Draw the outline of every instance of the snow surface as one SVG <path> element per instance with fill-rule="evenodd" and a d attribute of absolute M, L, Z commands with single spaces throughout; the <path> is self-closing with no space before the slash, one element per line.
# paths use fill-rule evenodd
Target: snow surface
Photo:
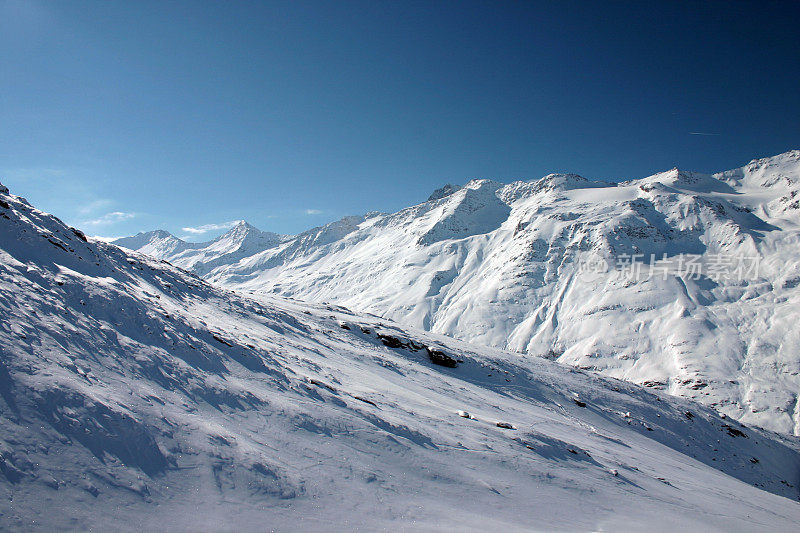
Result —
<path fill-rule="evenodd" d="M 87 238 L 0 188 L 0 527 L 13 530 L 645 530 L 794 531 L 800 519 L 800 452 L 797 441 L 761 429 L 747 427 L 689 400 L 536 358 L 470 344 L 334 305 L 309 304 L 265 294 L 253 298 L 209 284 L 168 263 Z M 393 217 L 418 220 L 439 209 L 441 214 L 458 210 L 440 203 Z M 431 214 L 424 224 L 426 233 L 442 219 Z M 352 222 L 330 229 L 334 234 L 347 234 Z M 365 222 L 390 226 L 385 217 Z"/>
<path fill-rule="evenodd" d="M 800 153 L 796 150 L 711 176 L 677 169 L 617 184 L 591 181 L 573 174 L 553 174 L 538 180 L 506 184 L 476 179 L 462 187 L 447 186 L 435 192 L 427 202 L 395 213 L 350 218 L 268 245 L 258 252 L 233 256 L 234 261 L 204 263 L 205 249 L 152 254 L 198 273 L 215 284 L 255 294 L 276 294 L 317 302 L 330 301 L 408 325 L 487 346 L 544 357 L 700 401 L 733 418 L 789 435 L 800 435 L 800 261 Z M 611 266 L 623 254 L 676 258 L 683 254 L 701 254 L 706 263 L 714 256 L 758 259 L 760 273 L 740 280 L 669 274 L 630 281 L 613 268 L 589 277 L 580 268 L 586 258 L 599 258 Z M 153 253 L 145 247 L 131 248 Z"/>

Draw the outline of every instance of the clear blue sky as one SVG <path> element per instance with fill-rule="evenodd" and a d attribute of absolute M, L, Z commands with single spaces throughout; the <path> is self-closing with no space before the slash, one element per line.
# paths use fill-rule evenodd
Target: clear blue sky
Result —
<path fill-rule="evenodd" d="M 567 170 L 598 179 L 642 176 L 673 167 L 715 172 L 800 146 L 800 3 L 668 2 L 656 8 L 653 2 L 302 2 L 0 1 L 0 181 L 39 206 L 95 235 L 118 236 L 160 227 L 185 236 L 183 228 L 214 227 L 242 218 L 261 228 L 290 234 L 351 214 L 394 210 L 419 202 L 444 183 L 484 176 L 507 181 Z M 192 234 L 195 240 L 215 236 L 220 230 Z"/>

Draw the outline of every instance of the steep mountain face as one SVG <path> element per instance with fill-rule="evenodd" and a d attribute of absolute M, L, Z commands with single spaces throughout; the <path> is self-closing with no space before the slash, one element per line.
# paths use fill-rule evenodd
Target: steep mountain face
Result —
<path fill-rule="evenodd" d="M 574 175 L 551 175 L 536 181 L 505 184 L 480 179 L 436 191 L 427 202 L 392 214 L 348 219 L 292 238 L 231 264 L 195 269 L 216 284 L 260 294 L 273 293 L 319 302 L 331 301 L 423 329 L 532 356 L 542 356 L 701 401 L 734 418 L 787 434 L 800 434 L 800 331 L 792 325 L 800 318 L 800 150 L 754 161 L 742 168 L 711 175 L 673 170 L 621 183 L 599 183 Z"/>
<path fill-rule="evenodd" d="M 764 526 L 791 532 L 800 519 L 798 492 L 800 455 L 796 442 L 731 421 L 691 401 L 538 359 L 524 360 L 514 354 L 468 344 L 334 306 L 310 305 L 268 295 L 253 299 L 211 285 L 169 264 L 92 240 L 0 188 L 0 514 L 4 526 L 12 529 L 215 530 L 379 529 L 406 525 L 424 530 L 547 529 L 750 530 Z M 441 214 L 458 212 L 458 205 L 420 207 L 414 218 L 431 216 L 418 238 L 439 223 Z M 352 234 L 352 223 L 336 226 L 332 234 Z M 485 185 L 478 183 L 460 199 L 463 203 Z M 494 203 L 480 217 L 493 224 Z M 446 232 L 462 232 L 460 224 L 447 224 Z"/>

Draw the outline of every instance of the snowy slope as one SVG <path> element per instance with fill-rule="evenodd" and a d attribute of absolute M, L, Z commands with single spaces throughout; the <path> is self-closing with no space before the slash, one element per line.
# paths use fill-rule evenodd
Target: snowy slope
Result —
<path fill-rule="evenodd" d="M 230 264 L 193 268 L 211 282 L 260 294 L 273 293 L 321 302 L 334 302 L 420 328 L 488 346 L 504 348 L 524 354 L 554 358 L 579 367 L 697 399 L 737 419 L 787 434 L 800 434 L 800 332 L 792 325 L 800 319 L 800 150 L 752 162 L 742 168 L 712 175 L 674 170 L 618 184 L 590 181 L 572 174 L 554 174 L 536 181 L 506 184 L 476 179 L 461 187 L 448 186 L 435 192 L 429 201 L 393 214 L 350 218 L 297 236 Z M 697 279 L 675 267 L 671 273 L 631 278 L 622 263 L 634 253 L 646 264 L 652 255 L 677 267 L 687 254 L 699 256 L 705 269 Z M 745 275 L 716 276 L 712 269 L 724 259 L 739 262 Z M 605 272 L 586 272 L 585 264 L 604 265 Z"/>
<path fill-rule="evenodd" d="M 253 299 L 215 287 L 174 266 L 103 243 L 87 241 L 83 235 L 0 188 L 0 517 L 3 529 L 24 530 L 322 530 L 400 528 L 418 530 L 673 530 L 677 527 L 721 531 L 764 529 L 792 532 L 800 519 L 800 455 L 796 442 L 724 418 L 690 401 L 538 359 L 524 360 L 514 354 L 468 344 L 334 306 L 312 305 L 270 296 Z"/>

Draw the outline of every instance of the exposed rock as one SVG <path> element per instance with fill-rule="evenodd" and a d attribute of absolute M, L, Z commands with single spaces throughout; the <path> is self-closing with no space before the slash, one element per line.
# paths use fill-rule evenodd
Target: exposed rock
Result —
<path fill-rule="evenodd" d="M 444 353 L 443 351 L 426 347 L 426 351 L 431 362 L 438 365 L 447 367 L 452 368 L 456 368 L 458 364 L 457 360 L 450 356 Z"/>

